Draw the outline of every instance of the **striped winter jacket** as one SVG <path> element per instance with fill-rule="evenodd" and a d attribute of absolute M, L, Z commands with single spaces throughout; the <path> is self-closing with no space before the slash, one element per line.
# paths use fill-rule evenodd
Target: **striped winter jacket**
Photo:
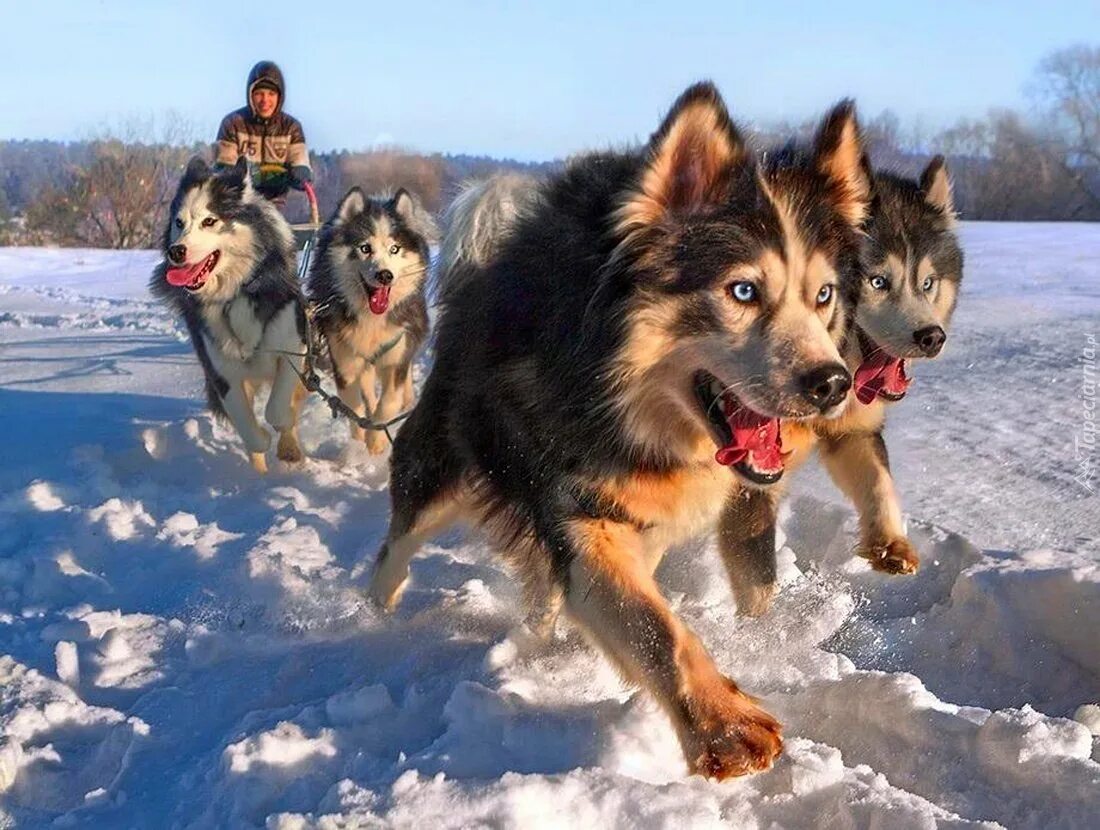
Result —
<path fill-rule="evenodd" d="M 298 120 L 283 111 L 285 96 L 285 85 L 281 71 L 273 62 L 265 61 L 256 64 L 249 75 L 246 93 L 247 106 L 228 114 L 220 124 L 215 147 L 215 162 L 218 167 L 233 166 L 241 155 L 249 159 L 254 185 L 266 198 L 277 198 L 284 195 L 290 186 L 301 187 L 301 182 L 312 179 L 308 152 L 302 127 Z M 264 119 L 256 115 L 251 106 L 252 91 L 261 81 L 273 86 L 279 91 L 278 107 L 270 118 Z"/>

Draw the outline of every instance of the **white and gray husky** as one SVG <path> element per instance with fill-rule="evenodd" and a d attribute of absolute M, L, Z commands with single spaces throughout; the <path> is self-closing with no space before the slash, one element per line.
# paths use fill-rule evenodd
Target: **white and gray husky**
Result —
<path fill-rule="evenodd" d="M 298 409 L 305 392 L 294 369 L 301 369 L 305 344 L 306 320 L 296 281 L 295 252 L 291 229 L 277 209 L 252 189 L 245 163 L 215 173 L 200 157 L 189 162 L 172 203 L 163 243 L 165 259 L 155 268 L 150 283 L 151 292 L 183 318 L 204 373 L 209 407 L 216 416 L 228 418 L 244 442 L 255 470 L 266 473 L 265 453 L 271 444 L 271 434 L 257 422 L 252 399 L 259 385 L 271 385 L 264 418 L 278 433 L 277 458 L 292 463 L 303 459 L 296 431 Z"/>
<path fill-rule="evenodd" d="M 306 290 L 314 310 L 314 324 L 328 346 L 339 395 L 360 417 L 369 413 L 375 423 L 385 423 L 413 404 L 412 364 L 428 333 L 425 281 L 430 262 L 429 243 L 438 236 L 434 221 L 411 194 L 401 188 L 391 196 L 368 197 L 358 187 L 350 189 L 321 232 Z M 367 430 L 351 423 L 351 440 L 364 441 L 372 454 L 382 453 L 387 443 L 383 431 Z M 376 381 L 380 381 L 381 395 L 376 394 Z"/>

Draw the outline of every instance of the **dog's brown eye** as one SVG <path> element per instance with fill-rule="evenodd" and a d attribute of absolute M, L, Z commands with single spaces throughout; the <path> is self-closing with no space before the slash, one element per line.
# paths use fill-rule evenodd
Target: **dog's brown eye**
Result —
<path fill-rule="evenodd" d="M 365 243 L 359 246 L 359 250 L 364 256 L 369 256 L 373 253 L 371 245 Z"/>
<path fill-rule="evenodd" d="M 212 217 L 207 217 L 202 220 L 201 225 L 202 228 L 208 228 L 212 227 L 215 223 L 216 219 Z"/>
<path fill-rule="evenodd" d="M 184 226 L 184 223 L 182 219 L 177 217 L 175 220 L 175 224 L 176 228 L 182 230 Z"/>
<path fill-rule="evenodd" d="M 389 251 L 390 255 L 397 255 L 401 250 L 400 245 L 395 244 L 390 247 Z"/>

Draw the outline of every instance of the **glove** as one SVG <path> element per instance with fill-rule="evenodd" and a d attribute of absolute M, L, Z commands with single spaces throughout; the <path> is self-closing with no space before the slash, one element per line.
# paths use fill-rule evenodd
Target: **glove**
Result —
<path fill-rule="evenodd" d="M 289 174 L 289 182 L 290 186 L 299 191 L 304 190 L 305 183 L 312 182 L 312 172 L 310 168 L 303 165 L 291 167 Z"/>

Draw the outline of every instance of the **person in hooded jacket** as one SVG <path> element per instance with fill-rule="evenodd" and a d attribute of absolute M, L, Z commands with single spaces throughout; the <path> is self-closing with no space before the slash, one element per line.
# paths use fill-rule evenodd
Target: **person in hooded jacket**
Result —
<path fill-rule="evenodd" d="M 285 83 L 281 70 L 273 61 L 261 61 L 252 68 L 247 79 L 246 106 L 227 115 L 222 121 L 218 131 L 215 147 L 215 170 L 234 166 L 242 156 L 248 159 L 254 186 L 266 198 L 281 201 L 291 187 L 301 190 L 312 178 L 308 151 L 300 122 L 283 110 L 285 98 Z"/>

